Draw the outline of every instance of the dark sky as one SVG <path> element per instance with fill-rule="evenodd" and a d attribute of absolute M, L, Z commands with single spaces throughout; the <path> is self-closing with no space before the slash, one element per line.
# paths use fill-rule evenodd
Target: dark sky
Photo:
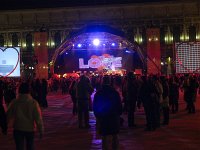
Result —
<path fill-rule="evenodd" d="M 45 8 L 60 7 L 64 7 L 79 6 L 83 6 L 100 5 L 117 4 L 134 3 L 152 2 L 156 2 L 173 1 L 180 1 L 178 0 L 1 0 L 0 3 L 0 10 L 15 9 L 21 9 L 38 8 Z"/>

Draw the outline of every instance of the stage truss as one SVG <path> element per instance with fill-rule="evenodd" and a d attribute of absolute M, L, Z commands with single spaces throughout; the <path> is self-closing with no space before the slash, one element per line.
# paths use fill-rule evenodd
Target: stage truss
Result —
<path fill-rule="evenodd" d="M 143 64 L 147 63 L 146 62 L 146 60 L 142 51 L 141 47 L 135 42 L 131 42 L 129 41 L 124 37 L 107 32 L 103 31 L 99 32 L 100 31 L 96 32 L 87 32 L 68 38 L 63 42 L 61 44 L 55 51 L 55 52 L 50 63 L 50 68 L 52 75 L 54 72 L 54 65 L 58 56 L 63 54 L 70 50 L 74 51 L 81 50 L 86 50 L 91 51 L 99 49 L 102 50 L 113 50 L 111 49 L 120 50 L 124 50 L 137 52 Z M 99 42 L 98 46 L 93 44 L 94 39 L 98 39 L 100 41 Z"/>

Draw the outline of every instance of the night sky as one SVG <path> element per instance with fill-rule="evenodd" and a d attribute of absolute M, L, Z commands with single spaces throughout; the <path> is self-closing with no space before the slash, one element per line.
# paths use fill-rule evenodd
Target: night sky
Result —
<path fill-rule="evenodd" d="M 136 3 L 152 2 L 156 2 L 173 1 L 180 1 L 178 0 L 1 0 L 0 5 L 0 10 L 5 10 L 12 9 L 10 10 L 20 9 L 45 8 L 63 7 L 67 7 L 84 6 L 100 5 L 117 4 Z"/>

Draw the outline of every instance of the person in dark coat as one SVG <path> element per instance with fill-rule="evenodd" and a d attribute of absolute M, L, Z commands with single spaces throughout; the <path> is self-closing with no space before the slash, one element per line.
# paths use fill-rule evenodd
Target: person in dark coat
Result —
<path fill-rule="evenodd" d="M 133 72 L 129 72 L 127 77 L 126 92 L 127 109 L 128 111 L 128 126 L 130 127 L 134 127 L 135 125 L 135 119 L 134 115 L 136 108 L 136 104 L 138 99 L 139 85 L 135 75 L 134 76 Z"/>
<path fill-rule="evenodd" d="M 79 128 L 88 128 L 90 127 L 89 122 L 89 101 L 94 90 L 91 84 L 90 83 L 90 82 L 89 78 L 84 75 L 83 74 L 80 78 L 79 82 L 77 83 L 76 90 L 76 96 L 78 104 L 78 120 Z M 84 122 L 84 127 L 83 124 L 83 120 Z"/>
<path fill-rule="evenodd" d="M 36 99 L 41 106 L 42 104 L 41 100 L 42 96 L 41 83 L 39 78 L 37 78 L 35 82 L 36 94 L 35 100 Z"/>
<path fill-rule="evenodd" d="M 14 86 L 14 84 L 13 86 L 10 80 L 8 83 L 8 80 L 5 84 L 4 91 L 4 100 L 7 106 L 8 107 L 11 101 L 16 98 L 16 91 L 14 90 L 16 90 Z"/>
<path fill-rule="evenodd" d="M 102 148 L 103 150 L 107 150 L 109 146 L 108 140 L 108 136 L 111 135 L 112 137 L 112 146 L 113 150 L 117 150 L 119 148 L 118 135 L 120 128 L 120 116 L 122 113 L 122 108 L 121 99 L 119 94 L 110 84 L 110 80 L 109 76 L 105 76 L 104 78 L 103 76 L 103 81 L 101 89 L 98 90 L 94 97 L 93 106 L 94 113 L 96 118 L 99 125 L 99 133 L 102 137 Z"/>
<path fill-rule="evenodd" d="M 197 90 L 199 85 L 195 77 L 190 77 L 189 80 L 188 95 L 188 99 L 187 103 L 188 109 L 188 113 L 194 113 L 196 112 L 194 102 L 195 104 L 197 94 Z"/>
<path fill-rule="evenodd" d="M 162 97 L 163 93 L 163 87 L 160 81 L 160 79 L 157 75 L 153 75 L 152 77 L 152 81 L 154 85 L 155 89 L 154 93 L 155 92 L 154 94 L 153 92 L 153 98 L 155 102 L 155 108 L 156 114 L 155 112 L 156 118 L 156 128 L 159 128 L 160 126 L 160 115 L 161 103 L 163 100 L 163 95 Z"/>
<path fill-rule="evenodd" d="M 42 91 L 41 94 L 41 103 L 42 107 L 47 108 L 48 106 L 47 97 L 46 99 L 48 92 L 48 84 L 46 80 L 47 79 L 42 79 L 41 90 Z"/>
<path fill-rule="evenodd" d="M 69 93 L 71 97 L 73 105 L 73 110 L 72 111 L 73 115 L 76 115 L 78 111 L 77 110 L 77 104 L 76 91 L 76 80 L 74 79 L 71 84 L 69 88 Z"/>
<path fill-rule="evenodd" d="M 4 108 L 2 104 L 0 104 L 0 126 L 2 130 L 2 133 L 6 135 L 7 133 L 7 123 L 6 114 Z"/>
<path fill-rule="evenodd" d="M 188 106 L 189 108 L 188 103 L 190 96 L 189 98 L 190 93 L 189 88 L 190 84 L 189 77 L 188 75 L 186 76 L 185 76 L 182 86 L 183 87 L 181 87 L 184 92 L 184 101 L 185 101 L 187 105 L 186 106 L 186 110 L 188 110 Z"/>
<path fill-rule="evenodd" d="M 146 117 L 146 126 L 145 130 L 148 131 L 154 131 L 156 128 L 156 101 L 155 103 L 156 90 L 155 86 L 152 81 L 151 76 L 148 80 L 146 76 L 142 76 L 142 78 L 143 82 L 141 87 L 139 91 L 139 99 L 143 105 Z"/>
<path fill-rule="evenodd" d="M 176 82 L 175 77 L 171 77 L 173 78 L 170 78 L 169 83 L 169 105 L 170 103 L 172 113 L 174 113 L 178 112 L 179 106 L 178 102 L 179 98 L 179 85 L 177 81 Z"/>
<path fill-rule="evenodd" d="M 161 79 L 161 83 L 163 87 L 163 91 L 162 95 L 163 99 L 161 103 L 161 106 L 163 114 L 163 123 L 161 124 L 166 125 L 170 124 L 169 123 L 169 87 L 168 82 L 165 76 L 162 76 Z"/>

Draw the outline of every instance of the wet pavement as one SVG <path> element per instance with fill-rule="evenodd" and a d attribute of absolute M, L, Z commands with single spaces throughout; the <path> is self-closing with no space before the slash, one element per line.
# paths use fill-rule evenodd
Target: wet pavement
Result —
<path fill-rule="evenodd" d="M 180 111 L 176 114 L 170 114 L 170 122 L 168 126 L 162 126 L 158 129 L 154 131 L 144 131 L 145 125 L 145 117 L 143 109 L 137 110 L 136 115 L 136 122 L 137 126 L 133 128 L 127 128 L 127 118 L 126 114 L 123 114 L 123 118 L 125 119 L 125 123 L 121 130 L 119 135 L 120 143 L 120 150 L 200 150 L 200 98 L 199 94 L 196 102 L 197 112 L 194 114 L 188 114 L 185 110 L 185 104 L 182 98 L 182 92 L 181 97 L 179 102 L 180 106 Z M 90 121 L 91 129 L 79 129 L 77 124 L 77 116 L 72 115 L 72 105 L 71 100 L 69 95 L 65 95 L 49 93 L 48 98 L 49 107 L 42 110 L 43 117 L 45 130 L 43 138 L 39 140 L 39 136 L 36 132 L 35 139 L 35 144 L 36 150 L 101 150 L 101 140 L 100 136 L 96 133 L 95 126 L 95 118 L 92 112 L 90 112 Z M 0 134 L 0 150 L 14 150 L 15 146 L 12 135 L 12 130 L 10 126 L 7 136 Z"/>

